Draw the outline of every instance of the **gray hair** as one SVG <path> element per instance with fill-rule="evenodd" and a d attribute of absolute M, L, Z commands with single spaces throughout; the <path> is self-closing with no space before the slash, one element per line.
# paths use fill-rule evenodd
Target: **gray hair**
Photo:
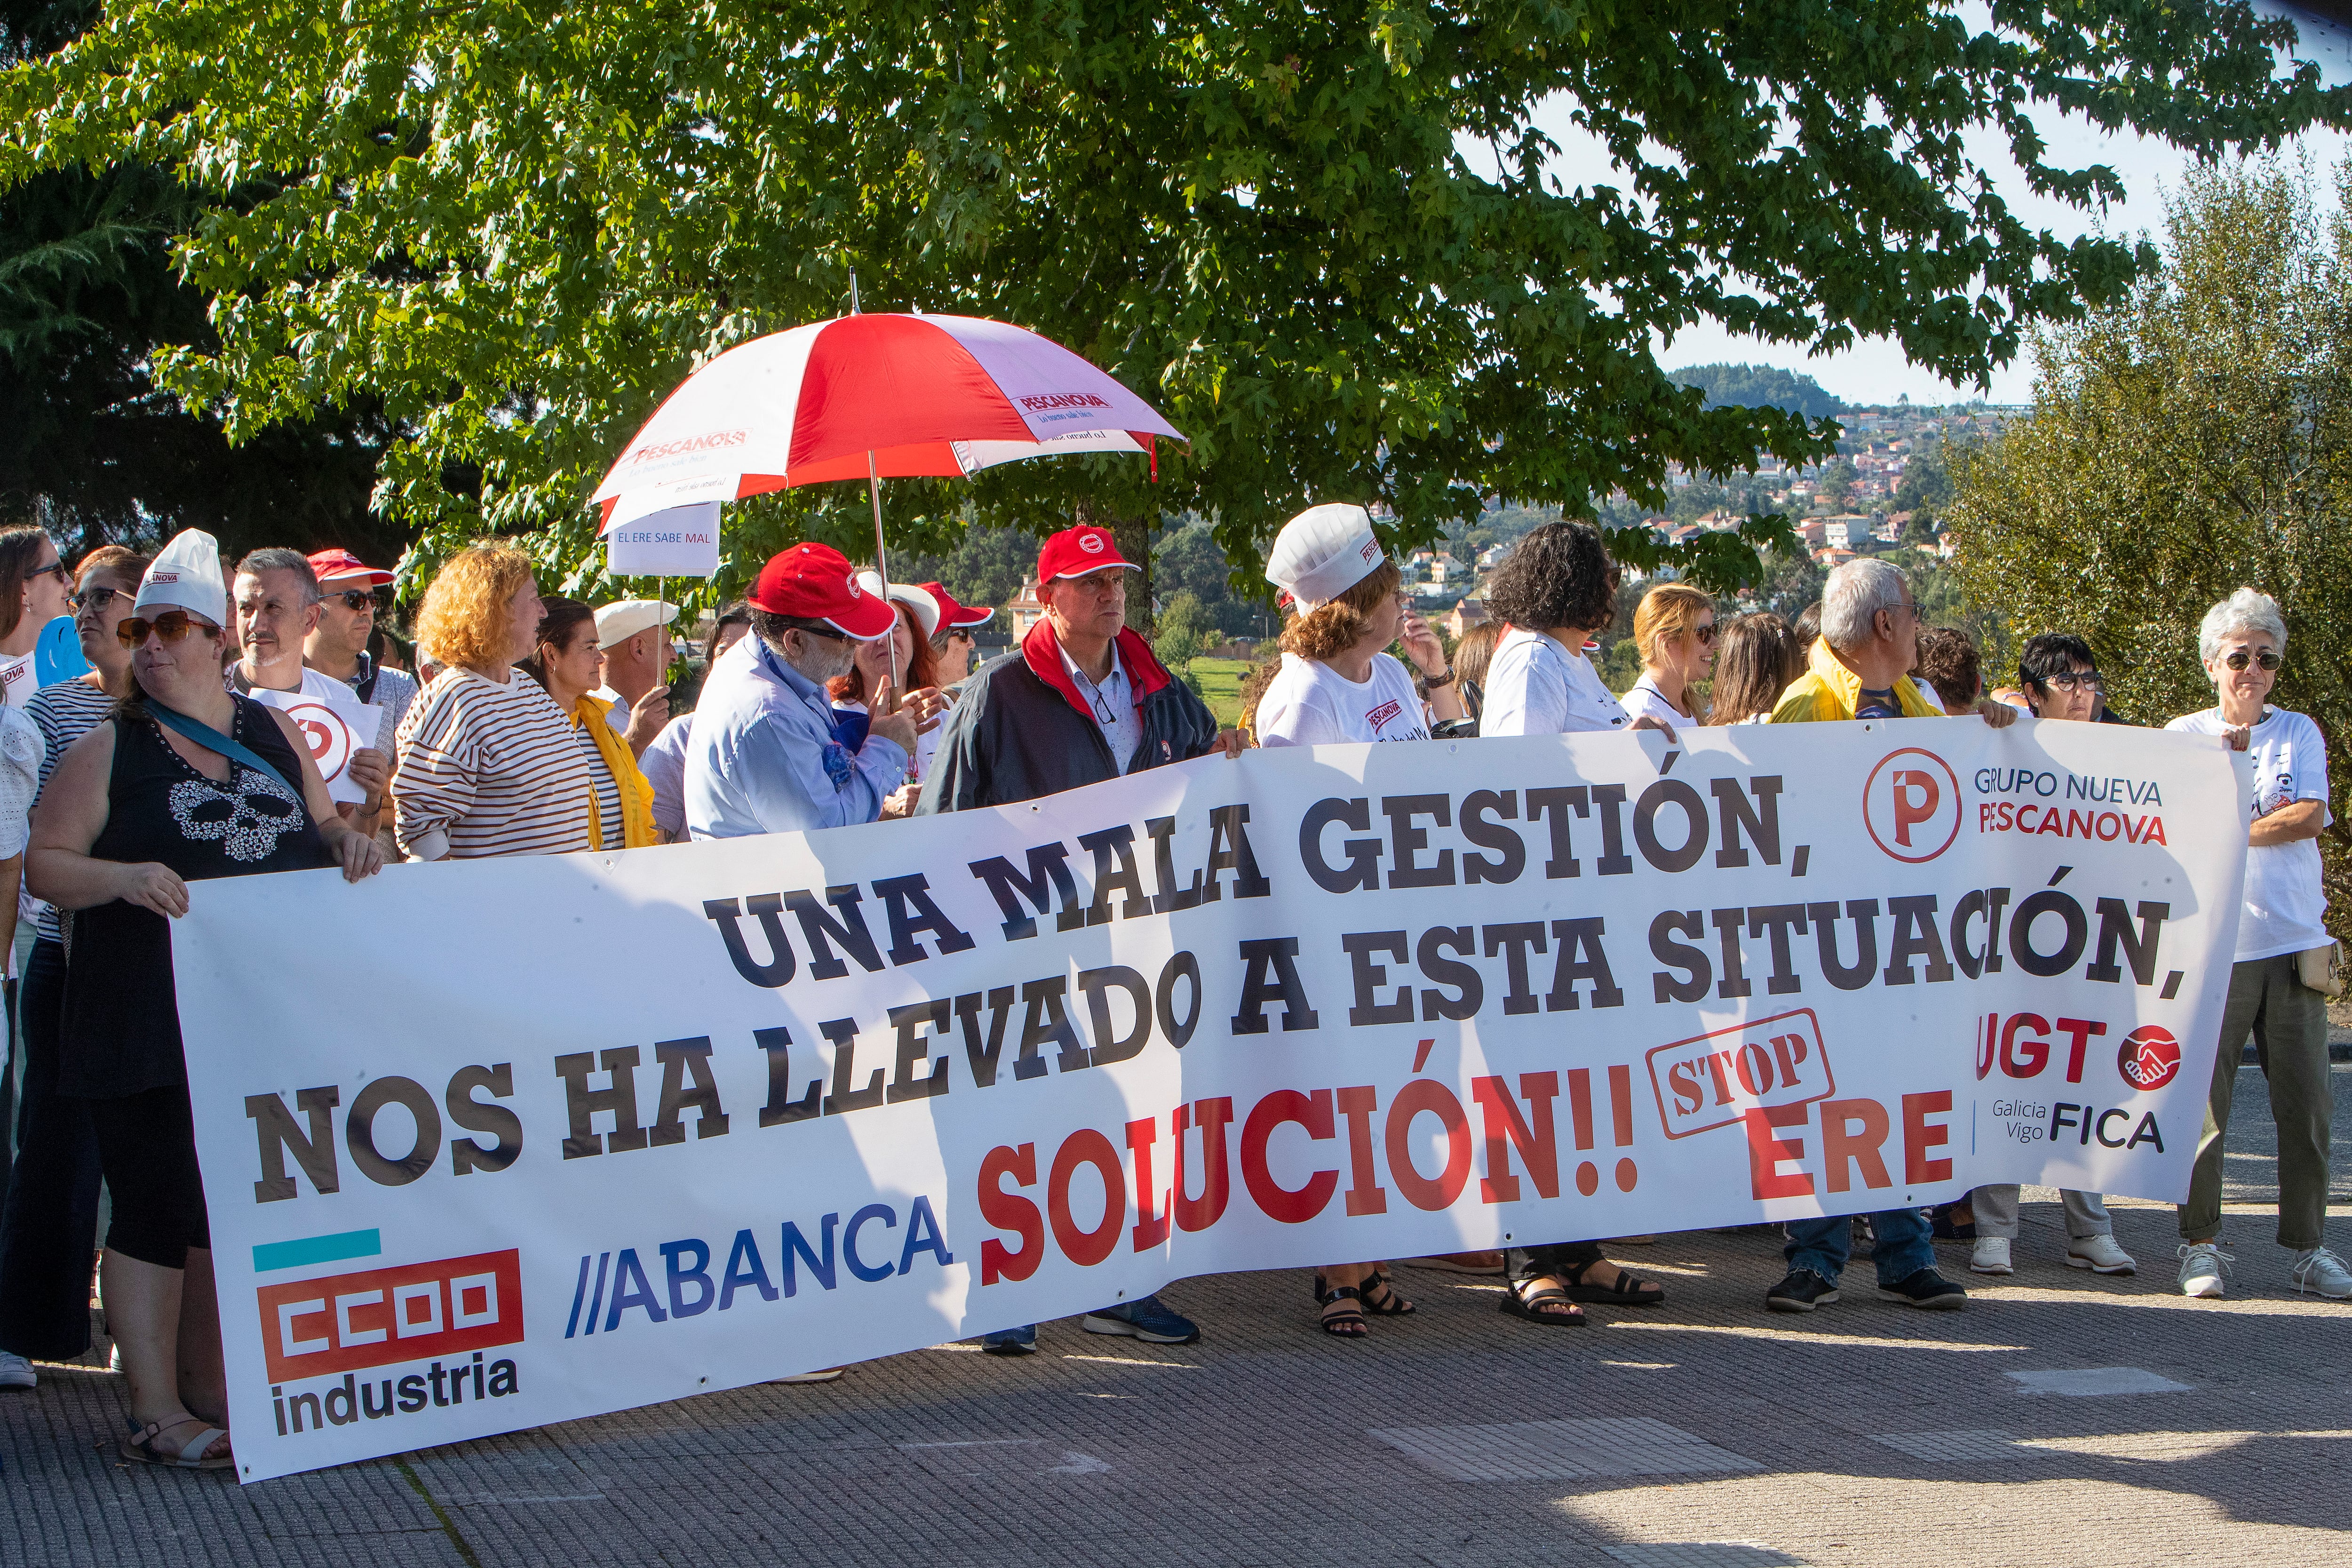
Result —
<path fill-rule="evenodd" d="M 1836 566 L 1827 577 L 1822 601 L 1822 636 L 1834 650 L 1850 651 L 1864 647 L 1875 636 L 1875 616 L 1879 611 L 1898 611 L 1905 602 L 1906 581 L 1900 570 L 1879 559 L 1859 559 Z"/>
<path fill-rule="evenodd" d="M 315 573 L 306 556 L 291 548 L 268 547 L 250 551 L 236 566 L 237 575 L 257 574 L 273 571 L 287 571 L 294 574 L 305 593 L 304 604 L 318 603 L 322 596 Z"/>
<path fill-rule="evenodd" d="M 2276 600 L 2248 586 L 2241 586 L 2227 599 L 2213 605 L 2205 616 L 2199 630 L 2200 662 L 2210 662 L 2216 656 L 2221 642 L 2234 634 L 2255 631 L 2270 635 L 2278 652 L 2284 655 L 2288 635 Z"/>

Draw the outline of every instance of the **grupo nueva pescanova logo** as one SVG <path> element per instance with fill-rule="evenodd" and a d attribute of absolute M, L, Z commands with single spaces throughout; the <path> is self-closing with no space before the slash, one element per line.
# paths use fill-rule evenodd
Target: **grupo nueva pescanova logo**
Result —
<path fill-rule="evenodd" d="M 1894 859 L 1915 864 L 1931 860 L 1944 852 L 1956 838 L 1961 823 L 1961 792 L 1956 774 L 1939 755 L 1920 747 L 1906 747 L 1889 752 L 1869 774 L 1864 786 L 1864 822 L 1873 842 Z"/>

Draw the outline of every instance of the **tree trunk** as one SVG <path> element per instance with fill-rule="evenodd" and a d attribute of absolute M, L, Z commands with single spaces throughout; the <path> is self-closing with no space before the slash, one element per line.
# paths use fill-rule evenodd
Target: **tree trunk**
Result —
<path fill-rule="evenodd" d="M 1106 514 L 1092 502 L 1082 499 L 1076 504 L 1076 523 L 1108 528 L 1122 555 L 1139 569 L 1130 578 L 1128 590 L 1126 625 L 1150 642 L 1154 634 L 1156 618 L 1153 609 L 1153 573 L 1151 562 L 1151 536 L 1156 520 L 1150 516 L 1129 518 Z"/>

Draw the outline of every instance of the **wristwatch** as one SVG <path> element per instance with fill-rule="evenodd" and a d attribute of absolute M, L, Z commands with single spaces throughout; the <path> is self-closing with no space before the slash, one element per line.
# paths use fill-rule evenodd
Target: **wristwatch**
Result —
<path fill-rule="evenodd" d="M 1455 672 L 1450 666 L 1439 676 L 1423 676 L 1423 684 L 1426 689 L 1434 690 L 1453 683 L 1455 679 Z"/>

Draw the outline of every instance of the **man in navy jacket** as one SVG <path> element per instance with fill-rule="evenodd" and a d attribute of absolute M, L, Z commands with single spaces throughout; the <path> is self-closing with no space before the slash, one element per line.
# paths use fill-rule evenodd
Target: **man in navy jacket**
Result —
<path fill-rule="evenodd" d="M 917 813 L 927 814 L 1021 802 L 1205 754 L 1222 743 L 1215 720 L 1201 700 L 1165 669 L 1141 637 L 1125 627 L 1128 563 L 1107 529 L 1082 525 L 1050 536 L 1040 550 L 1037 592 L 1046 612 L 1013 652 L 992 661 L 968 679 L 943 731 Z"/>
<path fill-rule="evenodd" d="M 1170 675 L 1140 637 L 1125 627 L 1127 574 L 1132 570 L 1107 529 L 1080 525 L 1045 539 L 1038 563 L 1037 595 L 1046 612 L 1014 651 L 990 662 L 968 680 L 948 721 L 916 811 L 919 815 L 1018 803 L 1223 750 L 1231 757 L 1241 750 L 1238 732 L 1220 734 L 1214 718 L 1197 696 Z M 1080 1324 L 1088 1332 L 1128 1335 L 1154 1343 L 1189 1343 L 1200 1337 L 1198 1327 L 1151 1296 L 1086 1314 Z M 1036 1329 L 1033 1325 L 983 1336 L 984 1349 L 1013 1356 L 1034 1352 Z"/>

